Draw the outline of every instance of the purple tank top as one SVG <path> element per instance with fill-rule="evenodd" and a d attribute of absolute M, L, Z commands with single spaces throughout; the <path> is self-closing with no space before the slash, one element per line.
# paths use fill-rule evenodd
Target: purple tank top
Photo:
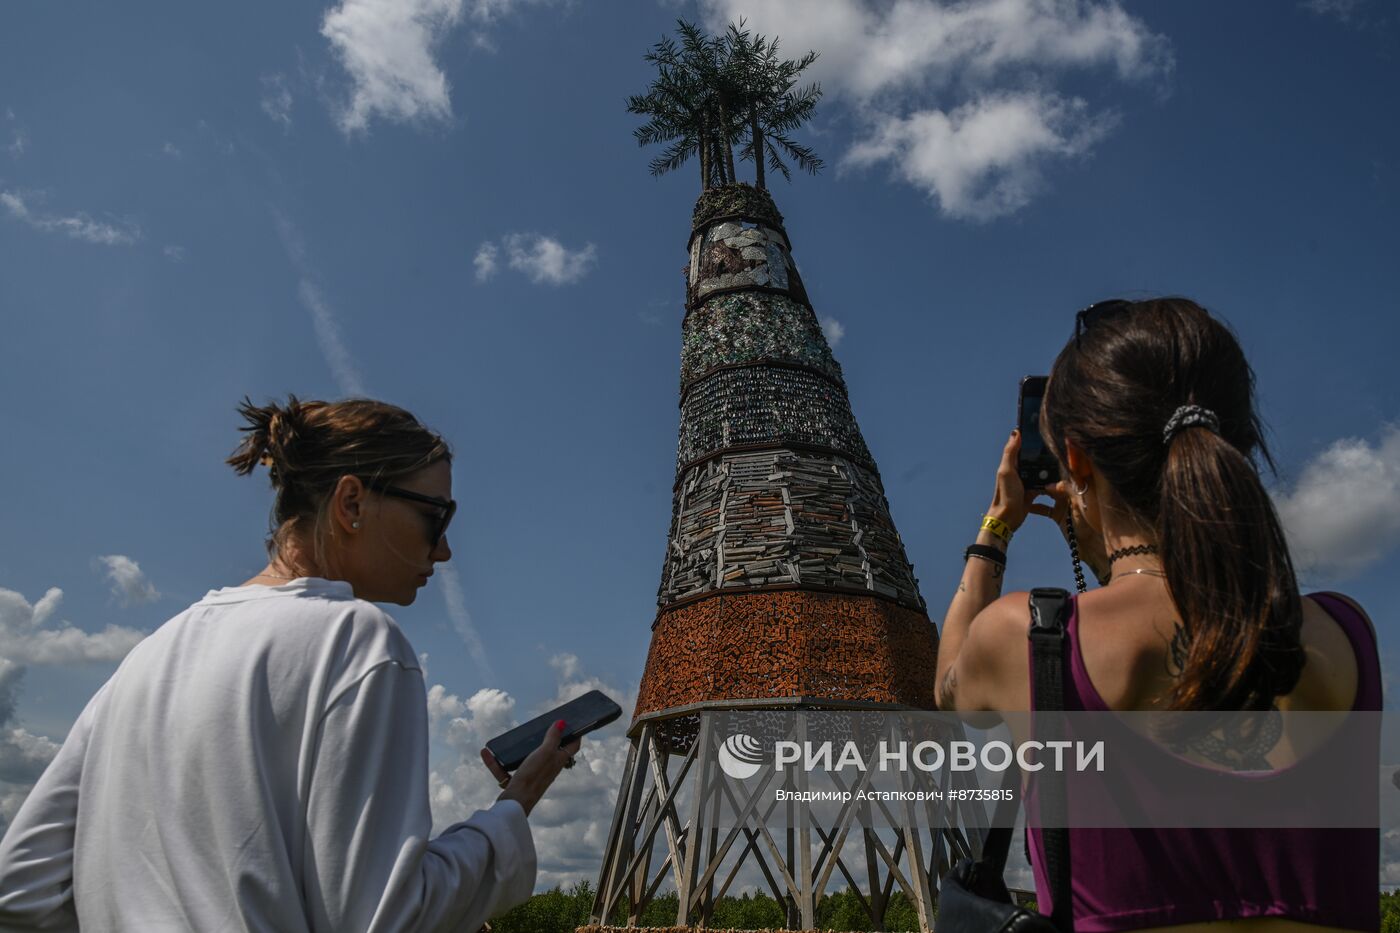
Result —
<path fill-rule="evenodd" d="M 1103 933 L 1234 918 L 1277 917 L 1342 928 L 1375 931 L 1379 926 L 1379 834 L 1377 829 L 1335 828 L 1225 829 L 1167 828 L 1069 828 L 1072 908 L 1076 933 Z M 1325 593 L 1311 597 L 1337 620 L 1351 642 L 1358 668 L 1358 690 L 1353 710 L 1381 710 L 1381 673 L 1374 635 L 1365 619 L 1343 600 Z M 1068 669 L 1064 678 L 1066 710 L 1109 711 L 1090 680 L 1079 647 L 1076 599 L 1068 623 Z M 1049 915 L 1052 905 L 1044 864 L 1044 842 L 1040 829 L 1031 827 L 1029 842 L 1039 910 Z M 1026 806 L 1035 807 L 1035 788 L 1031 788 Z"/>

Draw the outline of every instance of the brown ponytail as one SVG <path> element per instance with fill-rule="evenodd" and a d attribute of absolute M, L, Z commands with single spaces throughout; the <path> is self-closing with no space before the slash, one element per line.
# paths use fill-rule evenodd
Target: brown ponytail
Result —
<path fill-rule="evenodd" d="M 1254 375 L 1233 333 L 1192 301 L 1170 298 L 1130 303 L 1089 326 L 1057 358 L 1044 402 L 1045 434 L 1063 461 L 1064 438 L 1084 448 L 1139 525 L 1155 530 L 1169 590 L 1180 617 L 1181 633 L 1172 646 L 1174 665 L 1180 669 L 1168 706 L 1174 710 L 1263 710 L 1296 686 L 1304 660 L 1299 638 L 1303 607 L 1280 523 L 1253 459 L 1258 455 L 1272 467 L 1253 400 Z M 1163 428 L 1180 406 L 1198 405 L 1215 413 L 1220 429 L 1197 423 L 1164 438 Z"/>
<path fill-rule="evenodd" d="M 351 474 L 365 480 L 402 477 L 452 456 L 446 442 L 402 408 L 370 399 L 350 399 L 337 402 L 303 401 L 290 394 L 285 405 L 273 403 L 257 407 L 246 396 L 236 409 L 246 423 L 238 429 L 246 434 L 227 462 L 239 475 L 248 475 L 260 464 L 268 466 L 271 483 L 277 493 L 272 512 L 270 532 L 266 544 L 270 556 L 275 556 L 295 528 L 311 532 L 318 564 L 325 565 L 322 535 L 325 525 L 325 507 L 340 477 Z"/>

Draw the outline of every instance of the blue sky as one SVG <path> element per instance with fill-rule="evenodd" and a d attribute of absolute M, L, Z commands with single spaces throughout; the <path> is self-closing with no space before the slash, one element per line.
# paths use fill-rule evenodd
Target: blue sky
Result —
<path fill-rule="evenodd" d="M 1190 294 L 1232 323 L 1252 360 L 1281 475 L 1273 484 L 1313 588 L 1342 587 L 1371 607 L 1390 666 L 1400 640 L 1390 592 L 1400 521 L 1400 383 L 1396 378 L 1400 179 L 1400 16 L 1376 0 L 1247 3 L 1003 2 L 862 4 L 853 0 L 606 4 L 533 0 L 324 0 L 259 6 L 7 4 L 0 14 L 0 318 L 4 324 L 0 464 L 8 511 L 0 555 L 0 813 L 9 816 L 84 704 L 133 642 L 212 588 L 239 583 L 258 568 L 270 497 L 263 474 L 241 479 L 221 462 L 236 444 L 238 399 L 366 393 L 411 408 L 456 448 L 455 574 L 438 575 L 413 607 L 391 610 L 428 664 L 435 729 L 434 815 L 449 820 L 492 797 L 474 756 L 481 738 L 588 686 L 602 686 L 630 708 L 646 654 L 674 481 L 683 262 L 698 171 L 651 178 L 623 102 L 650 80 L 642 55 L 682 14 L 718 26 L 740 14 L 795 55 L 815 47 L 825 98 L 805 138 L 829 163 L 822 176 L 772 182 L 808 289 L 846 375 L 852 402 L 936 622 L 987 499 L 1021 375 L 1046 370 L 1082 305 L 1111 295 Z M 540 838 L 573 841 L 544 860 L 541 884 L 594 875 L 624 749 L 620 725 L 595 744 L 589 766 L 540 813 Z M 1017 587 L 1068 584 L 1069 562 L 1049 525 L 1018 536 L 1009 576 Z"/>

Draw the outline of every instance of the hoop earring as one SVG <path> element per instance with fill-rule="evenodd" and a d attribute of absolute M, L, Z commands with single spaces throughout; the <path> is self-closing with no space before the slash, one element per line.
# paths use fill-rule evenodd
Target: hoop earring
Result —
<path fill-rule="evenodd" d="M 1075 496 L 1082 499 L 1087 492 L 1088 488 L 1087 481 L 1082 488 L 1077 487 L 1071 478 L 1071 490 Z"/>

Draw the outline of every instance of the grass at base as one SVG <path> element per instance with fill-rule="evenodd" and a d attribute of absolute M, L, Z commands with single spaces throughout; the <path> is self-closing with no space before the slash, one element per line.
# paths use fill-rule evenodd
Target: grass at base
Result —
<path fill-rule="evenodd" d="M 695 928 L 674 926 L 679 902 L 674 892 L 657 897 L 641 914 L 638 927 L 628 928 L 626 905 L 619 906 L 605 927 L 590 924 L 595 891 L 587 881 L 565 890 L 559 888 L 539 894 L 490 922 L 493 933 L 645 933 L 690 933 Z M 716 905 L 707 933 L 792 933 L 785 930 L 786 913 L 782 905 L 767 895 L 757 894 L 721 898 Z M 816 929 L 807 933 L 834 931 L 869 931 L 869 920 L 857 896 L 848 890 L 829 892 L 817 906 Z M 885 929 L 894 933 L 920 929 L 912 903 L 899 892 L 895 892 L 887 909 Z M 1400 892 L 1380 893 L 1380 933 L 1400 933 Z"/>

